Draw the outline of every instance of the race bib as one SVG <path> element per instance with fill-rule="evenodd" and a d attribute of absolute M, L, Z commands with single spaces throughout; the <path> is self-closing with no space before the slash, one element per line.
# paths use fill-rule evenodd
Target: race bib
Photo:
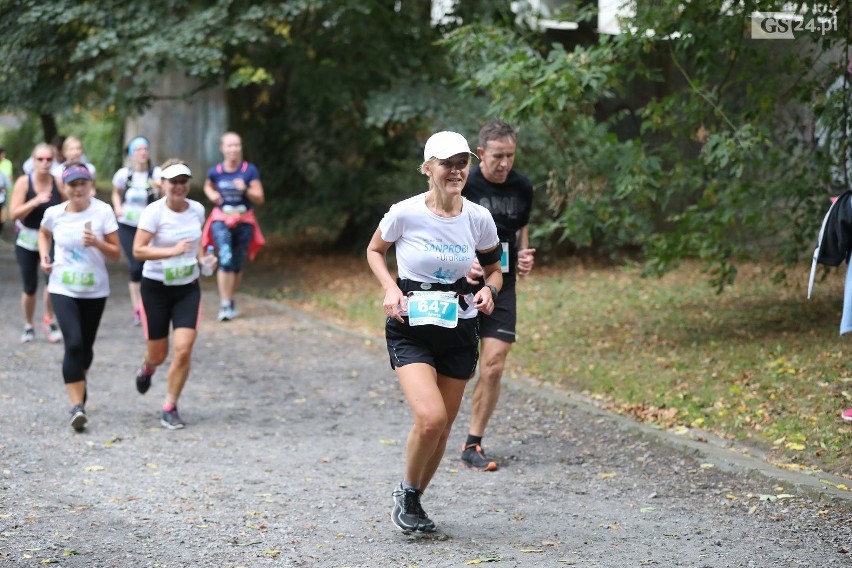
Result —
<path fill-rule="evenodd" d="M 29 251 L 38 252 L 38 230 L 22 226 L 20 225 L 15 244 Z"/>
<path fill-rule="evenodd" d="M 457 294 L 453 292 L 435 291 L 425 291 L 421 292 L 412 292 L 408 301 L 409 326 L 434 325 L 447 328 L 456 328 L 458 321 L 458 303 Z"/>
<path fill-rule="evenodd" d="M 123 212 L 124 219 L 129 223 L 127 224 L 137 225 L 143 211 L 144 211 L 145 207 L 139 205 L 126 203 L 124 207 Z"/>
<path fill-rule="evenodd" d="M 77 292 L 84 292 L 93 290 L 95 283 L 94 273 L 90 266 L 84 265 L 80 265 L 62 270 L 60 277 L 62 284 L 66 286 L 69 290 Z"/>
<path fill-rule="evenodd" d="M 510 271 L 509 266 L 509 246 L 508 242 L 501 242 L 502 252 L 500 261 L 501 273 L 507 273 Z"/>
<path fill-rule="evenodd" d="M 182 285 L 187 284 L 196 279 L 195 272 L 197 264 L 197 259 L 193 256 L 180 255 L 180 256 L 163 259 L 162 262 L 164 277 L 163 281 L 165 285 Z"/>

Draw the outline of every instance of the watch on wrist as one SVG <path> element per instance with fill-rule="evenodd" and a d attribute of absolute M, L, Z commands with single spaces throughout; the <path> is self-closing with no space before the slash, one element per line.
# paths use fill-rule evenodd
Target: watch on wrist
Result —
<path fill-rule="evenodd" d="M 485 287 L 489 288 L 491 292 L 493 301 L 494 300 L 496 300 L 498 296 L 498 292 L 497 287 L 491 284 L 486 284 Z"/>

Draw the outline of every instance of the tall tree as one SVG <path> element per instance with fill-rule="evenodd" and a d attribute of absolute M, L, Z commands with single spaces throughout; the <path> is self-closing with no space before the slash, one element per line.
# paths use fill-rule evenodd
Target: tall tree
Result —
<path fill-rule="evenodd" d="M 0 108 L 26 111 L 47 117 L 71 109 L 105 109 L 122 114 L 142 110 L 155 100 L 156 85 L 166 70 L 179 70 L 198 80 L 199 88 L 224 83 L 228 90 L 231 126 L 242 131 L 252 159 L 260 163 L 272 195 L 266 210 L 269 220 L 293 227 L 322 225 L 347 226 L 347 242 L 374 226 L 380 211 L 402 193 L 411 193 L 420 183 L 410 163 L 436 116 L 457 129 L 471 122 L 446 79 L 450 74 L 442 49 L 434 44 L 443 29 L 431 21 L 431 2 L 424 0 L 218 0 L 214 2 L 183 0 L 66 1 L 0 0 L 0 28 L 5 29 L 0 47 Z M 179 95 L 189 99 L 194 92 Z"/>

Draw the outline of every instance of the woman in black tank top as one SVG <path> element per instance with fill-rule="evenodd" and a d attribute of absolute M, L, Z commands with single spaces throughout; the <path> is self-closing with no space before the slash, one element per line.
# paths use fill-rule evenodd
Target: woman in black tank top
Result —
<path fill-rule="evenodd" d="M 16 223 L 16 258 L 19 265 L 23 283 L 22 304 L 24 319 L 24 329 L 21 339 L 22 344 L 35 340 L 34 319 L 40 260 L 37 241 L 40 224 L 45 211 L 48 207 L 61 203 L 64 199 L 59 190 L 57 180 L 51 175 L 50 170 L 54 160 L 55 148 L 47 144 L 39 144 L 34 149 L 32 155 L 34 167 L 32 174 L 19 177 L 15 183 L 9 209 L 10 217 Z M 50 342 L 57 343 L 63 339 L 56 323 L 45 285 L 44 294 L 45 314 L 43 318 L 43 328 Z"/>

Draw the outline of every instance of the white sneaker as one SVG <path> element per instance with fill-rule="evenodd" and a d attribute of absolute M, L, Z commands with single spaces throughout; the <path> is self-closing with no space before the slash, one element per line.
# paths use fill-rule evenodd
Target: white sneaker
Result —
<path fill-rule="evenodd" d="M 228 321 L 232 319 L 231 312 L 231 308 L 227 306 L 222 306 L 218 313 L 217 320 L 221 322 L 224 321 Z"/>
<path fill-rule="evenodd" d="M 55 321 L 44 320 L 42 323 L 43 330 L 47 335 L 48 341 L 51 343 L 58 343 L 62 341 L 63 337 L 61 331 Z"/>
<path fill-rule="evenodd" d="M 34 328 L 30 326 L 25 326 L 24 330 L 21 336 L 20 341 L 22 343 L 28 343 L 34 341 L 35 335 Z"/>

